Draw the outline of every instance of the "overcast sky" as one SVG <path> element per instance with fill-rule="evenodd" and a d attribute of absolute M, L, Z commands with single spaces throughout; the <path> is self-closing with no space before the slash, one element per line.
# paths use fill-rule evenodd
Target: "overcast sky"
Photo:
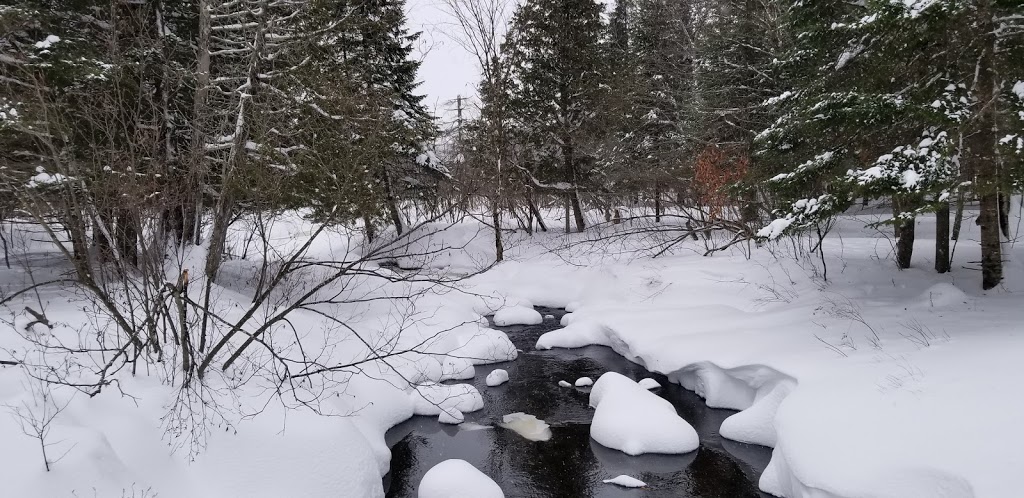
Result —
<path fill-rule="evenodd" d="M 408 21 L 411 31 L 423 31 L 417 53 L 424 60 L 419 72 L 419 77 L 422 82 L 419 91 L 427 96 L 424 102 L 428 109 L 434 110 L 438 116 L 444 116 L 454 108 L 453 100 L 459 95 L 466 96 L 475 95 L 475 87 L 478 77 L 478 71 L 475 63 L 469 54 L 445 33 L 459 34 L 451 18 L 445 11 L 443 0 L 407 0 Z"/>

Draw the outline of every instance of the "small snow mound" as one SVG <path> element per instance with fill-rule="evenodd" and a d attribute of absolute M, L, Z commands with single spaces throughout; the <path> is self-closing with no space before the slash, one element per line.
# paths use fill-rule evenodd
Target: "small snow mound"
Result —
<path fill-rule="evenodd" d="M 620 475 L 612 479 L 607 479 L 602 481 L 603 483 L 616 485 L 629 488 L 636 488 L 645 487 L 646 483 L 630 476 L 624 475 Z"/>
<path fill-rule="evenodd" d="M 549 314 L 548 315 L 544 315 L 544 319 L 545 321 L 550 320 L 554 320 L 556 316 Z"/>
<path fill-rule="evenodd" d="M 559 386 L 565 388 L 567 388 L 572 387 L 572 384 L 564 380 L 560 380 L 558 383 Z"/>
<path fill-rule="evenodd" d="M 464 414 L 456 408 L 449 408 L 440 412 L 438 419 L 439 423 L 453 425 L 457 425 L 463 423 L 465 419 Z"/>
<path fill-rule="evenodd" d="M 514 431 L 526 439 L 533 441 L 546 441 L 551 439 L 552 435 L 549 424 L 539 419 L 532 415 L 518 412 L 503 416 L 502 422 L 498 424 L 500 427 Z"/>
<path fill-rule="evenodd" d="M 491 387 L 495 387 L 505 383 L 509 380 L 509 376 L 507 371 L 502 369 L 495 369 L 487 375 L 485 380 L 487 386 Z"/>
<path fill-rule="evenodd" d="M 543 322 L 543 318 L 541 314 L 534 309 L 521 306 L 503 308 L 494 314 L 494 323 L 498 326 L 523 325 L 536 325 Z"/>
<path fill-rule="evenodd" d="M 925 307 L 944 307 L 962 304 L 968 301 L 968 295 L 952 284 L 946 283 L 939 283 L 930 287 L 916 299 L 918 306 Z"/>
<path fill-rule="evenodd" d="M 637 382 L 639 386 L 645 389 L 650 390 L 656 389 L 662 387 L 661 384 L 652 378 L 645 378 Z"/>
<path fill-rule="evenodd" d="M 567 304 L 564 309 L 565 309 L 567 313 L 572 313 L 576 311 L 581 307 L 581 303 L 577 301 L 572 301 Z"/>
<path fill-rule="evenodd" d="M 590 405 L 596 408 L 591 427 L 591 437 L 601 445 L 632 455 L 647 453 L 680 454 L 695 450 L 699 445 L 699 439 L 695 430 L 677 414 L 671 403 L 657 396 L 621 374 L 609 372 L 602 375 L 594 385 L 590 397 Z"/>
<path fill-rule="evenodd" d="M 457 459 L 448 459 L 434 466 L 426 473 L 420 483 L 418 493 L 418 498 L 504 498 L 504 494 L 500 488 L 493 480 L 466 461 Z"/>
<path fill-rule="evenodd" d="M 582 377 L 578 379 L 574 382 L 575 387 L 584 387 L 593 385 L 594 381 L 589 377 Z"/>

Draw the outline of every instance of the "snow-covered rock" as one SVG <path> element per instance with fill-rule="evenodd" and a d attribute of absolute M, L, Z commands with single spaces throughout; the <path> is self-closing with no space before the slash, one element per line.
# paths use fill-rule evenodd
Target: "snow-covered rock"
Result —
<path fill-rule="evenodd" d="M 628 488 L 638 488 L 646 486 L 646 483 L 630 476 L 626 475 L 620 475 L 614 478 L 601 481 L 607 484 L 612 484 Z"/>
<path fill-rule="evenodd" d="M 532 308 L 520 306 L 504 308 L 494 314 L 494 323 L 498 326 L 523 325 L 535 325 L 543 322 L 543 318 L 541 314 Z"/>
<path fill-rule="evenodd" d="M 594 381 L 589 377 L 580 377 L 574 382 L 575 387 L 585 387 L 593 385 Z"/>
<path fill-rule="evenodd" d="M 463 423 L 465 419 L 464 414 L 456 408 L 447 408 L 449 409 L 442 410 L 438 417 L 438 422 L 443 424 L 456 425 Z"/>
<path fill-rule="evenodd" d="M 450 459 L 437 464 L 426 472 L 420 483 L 418 491 L 418 498 L 504 498 L 504 494 L 499 486 L 489 477 L 464 460 Z"/>
<path fill-rule="evenodd" d="M 648 390 L 658 389 L 662 385 L 652 378 L 645 378 L 638 382 L 639 386 Z"/>
<path fill-rule="evenodd" d="M 465 324 L 455 331 L 455 347 L 449 351 L 444 351 L 449 355 L 473 365 L 477 365 L 515 360 L 519 352 L 505 333 L 474 322 Z"/>
<path fill-rule="evenodd" d="M 590 395 L 590 405 L 596 409 L 591 426 L 591 437 L 597 442 L 607 447 L 632 455 L 648 453 L 680 454 L 695 450 L 700 445 L 696 431 L 678 415 L 671 404 L 621 374 L 609 372 L 602 375 L 594 385 Z"/>
<path fill-rule="evenodd" d="M 474 386 L 467 384 L 450 385 L 431 383 L 426 383 L 415 388 L 410 394 L 414 409 L 416 415 L 438 416 L 444 411 L 450 412 L 454 409 L 460 412 L 472 412 L 483 408 L 483 399 L 480 393 Z"/>
<path fill-rule="evenodd" d="M 503 369 L 495 369 L 488 374 L 485 380 L 487 386 L 491 387 L 495 387 L 505 383 L 509 380 L 509 375 L 507 371 Z"/>
<path fill-rule="evenodd" d="M 552 434 L 548 424 L 532 415 L 519 412 L 503 416 L 502 421 L 499 426 L 513 431 L 519 434 L 526 439 L 534 441 L 546 441 L 552 438 Z"/>

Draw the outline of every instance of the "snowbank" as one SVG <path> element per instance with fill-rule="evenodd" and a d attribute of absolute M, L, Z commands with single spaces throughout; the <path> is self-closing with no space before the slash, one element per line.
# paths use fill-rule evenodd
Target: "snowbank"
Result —
<path fill-rule="evenodd" d="M 590 395 L 590 405 L 596 409 L 591 426 L 591 438 L 605 446 L 632 455 L 647 453 L 678 454 L 693 451 L 699 446 L 698 436 L 695 430 L 677 414 L 671 403 L 651 393 L 623 375 L 613 372 L 609 372 L 602 375 L 594 385 Z"/>
<path fill-rule="evenodd" d="M 450 459 L 436 465 L 426 472 L 420 483 L 418 493 L 418 498 L 504 498 L 504 494 L 498 485 L 486 475 L 464 460 Z"/>

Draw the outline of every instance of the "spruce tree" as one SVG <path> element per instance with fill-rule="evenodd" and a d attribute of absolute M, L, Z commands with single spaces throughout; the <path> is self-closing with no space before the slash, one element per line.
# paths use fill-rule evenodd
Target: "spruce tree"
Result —
<path fill-rule="evenodd" d="M 605 28 L 601 19 L 602 5 L 593 0 L 529 0 L 519 7 L 514 16 L 506 48 L 510 58 L 512 78 L 516 84 L 511 92 L 512 104 L 521 120 L 518 127 L 531 150 L 537 176 L 552 188 L 565 194 L 572 207 L 577 231 L 582 231 L 585 226 L 579 192 L 587 183 L 588 165 L 594 162 L 597 149 L 598 108 L 608 88 L 605 83 L 606 56 L 601 43 Z"/>
<path fill-rule="evenodd" d="M 995 2 L 950 0 L 929 2 L 797 3 L 792 11 L 795 30 L 803 46 L 789 59 L 805 84 L 779 96 L 772 104 L 785 108 L 784 116 L 760 136 L 769 151 L 795 165 L 772 182 L 790 205 L 763 234 L 770 236 L 823 220 L 847 208 L 857 196 L 893 198 L 897 245 L 897 262 L 902 269 L 911 263 L 914 215 L 943 208 L 955 190 L 969 186 L 981 202 L 983 288 L 990 289 L 1001 280 L 999 196 L 1008 194 L 1020 161 L 998 147 L 1008 137 L 1019 135 L 1020 121 L 1011 110 L 1017 101 L 1010 87 L 1023 78 L 1021 42 L 1010 27 L 1017 20 L 1012 7 Z"/>

